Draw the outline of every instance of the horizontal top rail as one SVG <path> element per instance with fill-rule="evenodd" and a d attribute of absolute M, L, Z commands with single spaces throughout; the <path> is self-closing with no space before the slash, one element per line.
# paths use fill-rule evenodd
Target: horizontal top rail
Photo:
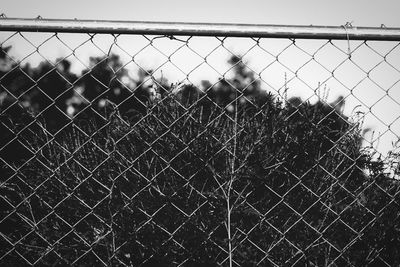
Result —
<path fill-rule="evenodd" d="M 340 26 L 304 26 L 282 25 L 242 24 L 210 23 L 185 23 L 163 22 L 118 21 L 94 20 L 82 20 L 42 19 L 0 18 L 0 31 L 50 32 L 92 33 L 133 34 L 164 35 L 208 36 L 245 37 L 294 38 L 311 39 L 338 39 L 361 40 L 375 40 L 400 41 L 400 28 L 372 27 L 354 27 L 348 24 Z"/>

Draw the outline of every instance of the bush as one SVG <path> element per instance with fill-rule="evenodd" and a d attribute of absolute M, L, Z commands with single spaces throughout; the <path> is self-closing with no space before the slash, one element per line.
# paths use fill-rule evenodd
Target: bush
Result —
<path fill-rule="evenodd" d="M 228 242 L 227 227 L 227 196 L 232 209 L 230 215 L 232 234 L 233 258 L 239 265 L 250 266 L 258 263 L 265 266 L 293 264 L 323 266 L 334 262 L 338 265 L 349 264 L 363 266 L 382 261 L 394 265 L 399 264 L 399 184 L 385 178 L 381 173 L 382 164 L 371 165 L 372 160 L 369 155 L 361 150 L 358 125 L 350 123 L 341 113 L 323 104 L 284 105 L 268 93 L 262 106 L 256 103 L 232 113 L 215 104 L 204 95 L 199 95 L 191 102 L 170 94 L 149 107 L 146 113 L 140 113 L 131 121 L 124 120 L 117 110 L 110 112 L 101 124 L 92 120 L 71 124 L 54 137 L 48 134 L 39 122 L 29 127 L 38 127 L 35 131 L 21 133 L 20 140 L 34 154 L 28 161 L 19 163 L 18 170 L 3 182 L 2 193 L 9 206 L 4 209 L 2 225 L 3 233 L 16 248 L 3 259 L 5 263 L 15 263 L 23 257 L 31 263 L 37 261 L 43 264 L 74 264 L 81 266 L 106 264 L 170 266 L 184 263 L 188 265 L 211 266 L 226 262 Z M 367 167 L 374 175 L 370 177 L 365 174 Z"/>
<path fill-rule="evenodd" d="M 1 206 L 1 264 L 13 266 L 31 264 L 93 266 L 103 265 L 152 266 L 206 266 L 227 265 L 230 247 L 234 263 L 241 266 L 309 266 L 346 265 L 363 266 L 400 265 L 399 182 L 386 177 L 384 164 L 361 146 L 360 124 L 353 123 L 336 108 L 323 102 L 303 103 L 298 97 L 284 101 L 262 90 L 253 73 L 246 70 L 239 57 L 230 58 L 235 74 L 233 79 L 222 79 L 214 85 L 205 81 L 202 89 L 187 84 L 177 93 L 163 81 L 156 81 L 158 92 L 153 96 L 143 84 L 147 74 L 142 74 L 133 91 L 120 82 L 126 73 L 122 70 L 116 73 L 107 68 L 121 69 L 120 58 L 113 56 L 108 59 L 91 57 L 92 68 L 84 71 L 80 77 L 71 76 L 68 62 L 62 61 L 63 68 L 57 72 L 44 63 L 36 71 L 27 66 L 3 73 L 1 82 L 8 90 L 0 109 Z M 25 73 L 31 73 L 34 80 L 48 73 L 48 79 L 41 79 L 40 89 L 24 90 L 32 86 Z M 82 101 L 74 103 L 73 84 L 77 80 L 82 88 Z M 50 110 L 42 92 L 57 100 Z M 65 114 L 69 105 L 76 109 L 70 117 Z M 58 72 L 69 78 L 59 81 Z"/>

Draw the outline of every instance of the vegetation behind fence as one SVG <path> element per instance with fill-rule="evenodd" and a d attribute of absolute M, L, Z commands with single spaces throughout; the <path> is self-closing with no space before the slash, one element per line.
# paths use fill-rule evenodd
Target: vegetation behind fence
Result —
<path fill-rule="evenodd" d="M 236 25 L 206 25 L 197 29 L 191 24 L 175 25 L 145 24 L 147 30 L 129 23 L 101 22 L 97 29 L 88 21 L 26 21 L 0 19 L 2 33 L 0 61 L 0 124 L 1 238 L 0 261 L 2 265 L 157 266 L 394 266 L 400 265 L 400 214 L 399 151 L 400 121 L 396 110 L 400 108 L 399 29 L 357 29 L 348 25 L 336 28 L 269 27 Z M 147 48 L 162 55 L 164 62 L 151 69 L 142 66 L 138 58 Z M 69 50 L 69 54 L 54 60 L 47 58 L 41 48 L 54 41 Z M 132 54 L 120 41 L 128 33 L 145 40 L 144 46 Z M 252 44 L 239 54 L 229 49 L 229 36 L 245 36 Z M 365 121 L 368 116 L 376 117 L 386 130 L 368 139 Z M 217 44 L 205 54 L 193 46 L 195 33 L 214 37 L 202 37 Z M 182 52 L 190 60 L 193 53 L 203 60 L 187 71 L 176 62 L 175 56 Z M 204 67 L 213 70 L 219 78 L 196 82 L 189 75 Z M 269 58 L 257 72 L 245 58 L 256 49 L 260 58 L 267 54 Z M 83 41 L 72 48 L 60 32 L 85 32 Z M 227 67 L 223 72 L 210 60 L 220 50 L 228 52 Z M 306 68 L 325 70 L 329 74 L 318 79 L 318 85 L 307 81 Z M 353 77 L 362 77 L 355 82 L 341 81 L 340 72 L 349 64 L 363 74 L 347 73 Z M 298 43 L 298 38 L 324 38 L 312 51 Z M 330 66 L 320 56 L 327 49 L 344 57 Z M 181 80 L 171 81 L 161 71 L 171 65 L 184 76 Z M 102 54 L 87 59 L 78 55 L 79 48 L 88 45 Z M 358 91 L 371 83 L 380 97 L 372 100 Z M 292 49 L 308 56 L 304 62 L 295 57 L 292 63 L 286 63 L 285 56 Z M 12 56 L 22 42 L 35 48 L 20 58 Z M 356 54 L 364 49 L 379 59 L 366 64 Z M 111 46 L 106 51 L 96 39 L 100 35 L 112 36 Z M 374 144 L 384 139 L 394 143 L 384 154 Z M 39 41 L 23 30 L 52 32 Z M 160 40 L 179 44 L 167 53 L 156 42 Z M 283 47 L 268 46 L 276 37 L 287 40 Z M 337 94 L 327 84 L 333 80 L 345 90 Z M 278 65 L 285 70 L 279 78 L 268 71 Z M 309 94 L 292 94 L 295 84 L 303 86 Z M 37 66 L 31 66 L 30 57 L 37 55 L 44 60 Z M 386 113 L 374 108 L 382 104 L 395 109 Z M 345 107 L 356 100 L 364 111 L 352 106 L 348 113 Z M 367 39 L 388 43 L 383 49 Z M 77 62 L 83 66 L 81 72 L 71 71 Z M 334 41 L 344 37 L 344 49 Z M 275 87 L 276 81 L 283 77 L 285 82 Z M 384 67 L 386 75 L 376 75 Z M 354 44 L 351 39 L 366 39 Z M 336 97 L 328 101 L 330 93 Z"/>

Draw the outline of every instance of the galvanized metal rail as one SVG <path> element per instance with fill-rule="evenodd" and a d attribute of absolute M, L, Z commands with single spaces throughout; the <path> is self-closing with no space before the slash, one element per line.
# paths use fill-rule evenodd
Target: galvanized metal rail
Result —
<path fill-rule="evenodd" d="M 355 27 L 349 24 L 338 26 L 299 26 L 277 25 L 245 24 L 183 23 L 165 22 L 116 21 L 94 20 L 75 20 L 45 19 L 41 18 L 35 19 L 5 18 L 0 18 L 0 31 L 48 32 L 95 33 L 128 34 L 169 35 L 223 36 L 238 37 L 250 37 L 289 38 L 336 39 L 363 40 L 371 40 L 400 41 L 400 28 L 372 27 Z"/>

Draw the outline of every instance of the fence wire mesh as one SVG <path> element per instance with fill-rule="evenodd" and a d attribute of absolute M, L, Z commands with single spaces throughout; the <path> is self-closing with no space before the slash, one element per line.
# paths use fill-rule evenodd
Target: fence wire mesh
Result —
<path fill-rule="evenodd" d="M 400 96 L 400 41 L 370 41 L 255 38 L 59 33 L 37 33 L 3 31 L 1 35 L 0 74 L 0 144 L 1 212 L 0 263 L 5 266 L 41 265 L 120 266 L 398 266 L 400 262 L 400 185 L 399 178 Z"/>

